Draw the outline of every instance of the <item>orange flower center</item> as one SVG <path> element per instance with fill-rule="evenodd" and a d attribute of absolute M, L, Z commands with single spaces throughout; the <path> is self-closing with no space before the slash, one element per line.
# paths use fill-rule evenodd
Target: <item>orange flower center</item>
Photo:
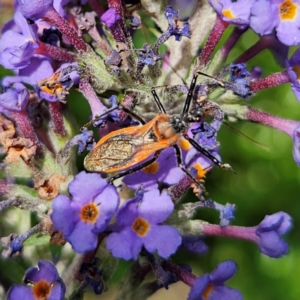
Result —
<path fill-rule="evenodd" d="M 138 235 L 142 237 L 145 236 L 150 228 L 150 224 L 145 220 L 139 217 L 133 222 L 132 228 L 137 234 Z"/>
<path fill-rule="evenodd" d="M 184 150 L 188 151 L 191 147 L 190 143 L 185 139 L 183 137 L 181 140 L 180 138 L 179 145 L 183 150 Z"/>
<path fill-rule="evenodd" d="M 235 17 L 232 12 L 231 10 L 227 9 L 228 10 L 223 10 L 222 12 L 223 16 L 229 19 L 235 19 Z"/>
<path fill-rule="evenodd" d="M 196 179 L 199 180 L 205 177 L 207 170 L 208 169 L 203 169 L 201 165 L 197 163 L 198 164 L 196 164 L 192 167 L 195 168 L 197 171 Z"/>
<path fill-rule="evenodd" d="M 98 207 L 93 203 L 91 203 L 86 205 L 81 208 L 81 217 L 82 221 L 87 222 L 95 223 L 99 214 L 99 212 Z"/>
<path fill-rule="evenodd" d="M 299 7 L 290 0 L 287 0 L 280 4 L 279 9 L 280 16 L 281 20 L 290 20 L 294 19 L 297 13 L 297 8 Z"/>
<path fill-rule="evenodd" d="M 296 65 L 292 67 L 293 71 L 296 73 L 298 82 L 300 82 L 300 66 L 298 65 Z"/>
<path fill-rule="evenodd" d="M 32 288 L 33 293 L 36 300 L 47 300 L 50 294 L 52 286 L 50 283 L 44 280 L 40 280 L 39 282 L 35 283 L 33 287 Z"/>
<path fill-rule="evenodd" d="M 210 293 L 211 293 L 213 289 L 213 285 L 212 284 L 208 284 L 203 293 L 202 294 L 202 298 L 205 299 L 209 299 Z"/>

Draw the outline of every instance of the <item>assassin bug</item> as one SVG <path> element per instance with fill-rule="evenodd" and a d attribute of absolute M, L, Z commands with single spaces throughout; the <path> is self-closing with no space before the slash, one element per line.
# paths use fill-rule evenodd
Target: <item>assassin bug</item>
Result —
<path fill-rule="evenodd" d="M 117 130 L 112 132 L 101 139 L 90 153 L 84 158 L 84 166 L 86 170 L 94 172 L 102 172 L 106 173 L 121 172 L 117 175 L 110 177 L 109 181 L 112 182 L 116 179 L 137 171 L 153 163 L 156 159 L 162 150 L 173 145 L 175 149 L 178 165 L 193 181 L 197 182 L 189 170 L 182 165 L 181 151 L 177 143 L 178 139 L 182 136 L 187 139 L 194 148 L 207 157 L 215 164 L 219 167 L 232 170 L 229 164 L 223 164 L 209 152 L 194 140 L 188 136 L 187 132 L 190 123 L 201 121 L 202 113 L 201 107 L 189 111 L 192 100 L 197 78 L 201 72 L 197 72 L 193 76 L 185 102 L 182 113 L 174 115 L 168 115 L 157 94 L 153 87 L 151 92 L 160 111 L 158 115 L 150 121 L 146 123 L 133 113 L 125 109 L 125 111 L 137 118 L 143 124 L 140 126 L 133 126 Z M 84 126 L 92 124 L 102 116 L 99 116 Z M 151 155 L 154 156 L 146 161 Z"/>

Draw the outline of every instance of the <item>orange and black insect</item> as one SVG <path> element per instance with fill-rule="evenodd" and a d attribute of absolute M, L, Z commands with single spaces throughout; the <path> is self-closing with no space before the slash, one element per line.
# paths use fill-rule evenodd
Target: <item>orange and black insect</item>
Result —
<path fill-rule="evenodd" d="M 198 72 L 193 77 L 184 105 L 182 113 L 175 115 L 168 115 L 155 90 L 151 91 L 160 112 L 157 116 L 147 123 L 137 118 L 144 124 L 140 126 L 133 126 L 114 131 L 104 137 L 97 143 L 95 147 L 84 159 L 84 166 L 86 170 L 94 172 L 102 172 L 106 173 L 121 172 L 110 178 L 110 182 L 116 179 L 124 176 L 146 167 L 155 161 L 161 151 L 168 147 L 173 146 L 175 149 L 178 165 L 183 171 L 195 181 L 193 175 L 182 164 L 181 151 L 177 143 L 179 138 L 182 136 L 188 140 L 192 146 L 196 148 L 201 153 L 210 159 L 213 163 L 222 168 L 231 169 L 228 164 L 223 164 L 194 140 L 188 136 L 187 132 L 190 123 L 196 122 L 200 121 L 203 116 L 201 108 L 189 110 L 197 80 Z M 147 160 L 152 155 L 154 156 Z"/>

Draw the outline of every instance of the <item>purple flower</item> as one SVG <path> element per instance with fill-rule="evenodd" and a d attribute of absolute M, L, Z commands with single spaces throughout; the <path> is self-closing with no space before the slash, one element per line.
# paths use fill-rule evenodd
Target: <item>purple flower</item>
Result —
<path fill-rule="evenodd" d="M 200 237 L 194 236 L 182 236 L 182 247 L 193 253 L 196 253 L 201 254 L 207 252 L 208 248 L 207 246 Z"/>
<path fill-rule="evenodd" d="M 59 69 L 49 77 L 44 78 L 35 85 L 35 89 L 40 99 L 44 99 L 49 102 L 54 102 L 59 101 L 65 103 L 67 102 L 67 97 L 72 86 L 79 83 L 81 70 L 76 63 L 71 64 L 67 63 L 62 65 L 60 69 Z"/>
<path fill-rule="evenodd" d="M 5 258 L 12 257 L 16 257 L 20 255 L 23 249 L 23 243 L 24 239 L 16 234 L 10 234 L 10 235 L 6 237 L 2 237 L 0 240 L 3 250 L 2 251 L 2 257 Z"/>
<path fill-rule="evenodd" d="M 178 12 L 174 10 L 171 6 L 167 6 L 165 10 L 165 17 L 167 18 L 169 25 L 167 32 L 171 35 L 174 35 L 176 41 L 180 41 L 183 35 L 189 38 L 191 37 L 190 29 L 190 26 L 188 22 L 183 22 L 179 20 L 179 16 Z"/>
<path fill-rule="evenodd" d="M 221 123 L 215 119 L 210 124 L 204 123 L 194 123 L 190 128 L 188 132 L 190 136 L 193 135 L 193 139 L 200 145 L 210 152 L 214 157 L 220 160 L 220 157 L 218 153 L 219 142 L 216 139 L 216 134 L 220 127 Z M 203 178 L 208 170 L 212 168 L 214 165 L 210 159 L 202 154 L 196 149 L 185 139 L 181 139 L 179 144 L 183 150 L 183 154 L 185 166 L 195 169 L 197 179 Z"/>
<path fill-rule="evenodd" d="M 108 117 L 114 122 L 119 122 L 120 120 L 119 115 L 119 111 L 118 113 L 117 109 L 105 115 L 102 119 L 103 119 L 102 123 L 106 122 L 106 120 Z M 117 108 L 118 106 L 118 102 L 117 97 L 116 95 L 112 95 L 108 100 L 110 103 L 111 104 L 110 109 Z M 100 122 L 96 122 L 99 124 L 96 126 L 100 126 L 101 124 Z"/>
<path fill-rule="evenodd" d="M 238 25 L 248 25 L 249 23 L 250 14 L 251 8 L 255 0 L 243 1 L 220 0 L 209 0 L 210 5 L 214 8 L 219 15 L 224 21 Z"/>
<path fill-rule="evenodd" d="M 247 69 L 245 63 L 238 63 L 236 64 L 232 63 L 229 68 L 230 74 L 230 80 L 234 82 L 235 81 L 238 79 L 242 79 L 248 77 L 252 76 L 251 75 Z"/>
<path fill-rule="evenodd" d="M 47 0 L 43 1 L 37 0 L 18 0 L 20 7 L 22 13 L 26 19 L 34 20 L 34 21 L 44 17 L 46 13 L 50 10 L 53 10 L 53 0 Z"/>
<path fill-rule="evenodd" d="M 144 44 L 142 48 L 135 51 L 139 55 L 139 59 L 138 63 L 146 65 L 155 65 L 158 61 L 162 59 L 162 56 L 160 55 L 156 55 L 152 48 L 152 45 L 148 44 Z"/>
<path fill-rule="evenodd" d="M 64 297 L 66 289 L 64 284 L 57 271 L 53 264 L 47 261 L 40 260 L 38 263 L 38 267 L 31 267 L 26 271 L 23 279 L 24 285 L 13 285 L 9 290 L 7 296 L 7 300 L 15 300 L 24 299 L 28 300 L 45 299 L 62 300 Z"/>
<path fill-rule="evenodd" d="M 53 201 L 53 212 L 51 216 L 55 228 L 62 231 L 66 239 L 72 246 L 76 252 L 81 253 L 95 249 L 97 245 L 97 240 L 98 234 L 106 229 L 108 223 L 118 207 L 119 203 L 119 197 L 115 187 L 109 184 L 98 174 L 91 174 L 83 171 L 76 175 L 74 179 L 69 185 L 69 191 L 72 196 L 72 200 L 68 197 L 64 195 L 57 196 Z"/>
<path fill-rule="evenodd" d="M 3 34 L 0 40 L 0 64 L 9 69 L 16 70 L 22 69 L 30 64 L 30 60 L 33 55 L 35 50 L 38 48 L 38 44 L 36 41 L 36 37 L 37 27 L 34 25 L 28 25 L 26 20 L 18 10 L 14 17 L 14 26 L 8 26 L 6 30 L 3 31 Z"/>
<path fill-rule="evenodd" d="M 242 295 L 238 290 L 230 288 L 224 285 L 224 282 L 232 277 L 236 271 L 237 267 L 236 263 L 232 260 L 226 260 L 218 265 L 215 270 L 210 273 L 204 275 L 199 278 L 195 281 L 193 286 L 190 291 L 188 296 L 188 300 L 239 300 L 243 299 Z"/>
<path fill-rule="evenodd" d="M 22 111 L 26 106 L 29 100 L 29 96 L 30 96 L 28 89 L 21 83 L 16 83 L 11 87 L 6 88 L 4 93 L 0 95 L 0 111 L 7 110 L 18 111 Z"/>
<path fill-rule="evenodd" d="M 256 122 L 261 123 L 281 131 L 289 135 L 293 140 L 293 157 L 298 166 L 300 166 L 300 122 L 295 121 L 287 119 L 280 118 L 276 116 L 257 110 L 249 107 L 246 112 L 245 115 L 248 120 L 251 120 Z"/>
<path fill-rule="evenodd" d="M 3 86 L 6 87 L 5 93 L 1 96 L 0 105 L 7 109 L 14 110 L 22 110 L 27 103 L 29 99 L 29 93 L 27 89 L 21 83 L 21 82 L 29 84 L 33 86 L 38 93 L 41 89 L 36 86 L 41 79 L 45 80 L 48 76 L 53 74 L 53 70 L 51 64 L 49 60 L 43 57 L 37 56 L 33 56 L 30 61 L 30 64 L 19 71 L 19 75 L 11 76 L 7 76 L 3 78 L 2 83 Z M 55 102 L 57 98 L 50 94 L 49 93 L 49 98 L 51 95 Z"/>
<path fill-rule="evenodd" d="M 235 206 L 236 205 L 228 203 L 225 205 L 220 204 L 210 199 L 206 201 L 205 202 L 205 206 L 208 207 L 212 208 L 219 211 L 220 213 L 220 227 L 225 227 L 229 225 L 231 220 L 235 219 L 234 218 Z"/>
<path fill-rule="evenodd" d="M 287 213 L 283 212 L 279 212 L 272 215 L 267 215 L 264 219 L 256 228 L 257 242 L 261 252 L 268 256 L 276 258 L 280 257 L 288 252 L 288 245 L 285 241 L 280 238 L 280 236 L 286 233 L 291 227 L 291 217 Z"/>
<path fill-rule="evenodd" d="M 62 152 L 62 156 L 64 156 L 68 155 L 67 152 L 69 149 L 76 145 L 78 145 L 78 154 L 82 154 L 82 153 L 85 149 L 90 151 L 91 150 L 92 150 L 95 145 L 95 141 L 93 137 L 93 131 L 90 131 L 86 129 L 88 128 L 84 128 L 81 133 L 76 135 L 68 141 Z"/>
<path fill-rule="evenodd" d="M 175 153 L 173 147 L 170 147 L 162 152 L 159 156 L 157 160 L 148 166 L 132 174 L 125 176 L 123 180 L 126 185 L 133 189 L 137 189 L 141 184 L 148 189 L 156 187 L 158 182 L 163 182 L 169 185 L 177 184 L 184 174 L 182 170 L 178 166 Z"/>
<path fill-rule="evenodd" d="M 101 16 L 100 20 L 109 28 L 110 28 L 115 25 L 116 25 L 117 21 L 118 21 L 122 18 L 121 17 L 116 11 L 114 8 L 110 8 Z"/>
<path fill-rule="evenodd" d="M 288 245 L 285 241 L 280 238 L 280 236 L 286 233 L 291 227 L 292 222 L 291 218 L 287 213 L 283 212 L 279 212 L 269 216 L 266 216 L 262 222 L 259 225 L 252 227 L 230 226 L 223 228 L 218 225 L 210 224 L 204 224 L 203 229 L 203 234 L 205 235 L 226 236 L 248 240 L 252 241 L 258 244 L 260 251 L 264 254 L 274 258 L 278 258 L 285 254 L 287 254 L 288 250 Z"/>
<path fill-rule="evenodd" d="M 1 242 L 3 250 L 1 255 L 5 258 L 10 257 L 15 257 L 22 254 L 21 253 L 23 248 L 23 243 L 31 236 L 36 232 L 40 230 L 40 224 L 38 224 L 25 232 L 19 235 L 14 234 L 10 234 L 8 237 L 4 237 L 0 239 L 0 244 Z"/>
<path fill-rule="evenodd" d="M 38 56 L 34 56 L 31 60 L 30 65 L 25 68 L 24 68 L 19 71 L 19 75 L 22 79 L 23 82 L 33 85 L 37 84 L 39 81 L 48 77 L 53 74 L 53 69 L 50 62 L 47 58 Z"/>
<path fill-rule="evenodd" d="M 288 74 L 291 80 L 291 87 L 294 94 L 296 98 L 300 101 L 300 85 L 299 81 L 300 73 L 300 49 L 297 49 L 293 54 L 289 60 L 286 60 L 286 66 Z"/>
<path fill-rule="evenodd" d="M 298 166 L 300 166 L 300 125 L 298 122 L 298 125 L 293 132 L 292 138 L 293 140 L 293 157 Z"/>
<path fill-rule="evenodd" d="M 181 237 L 178 231 L 173 227 L 165 225 L 161 225 L 173 211 L 174 205 L 169 195 L 164 191 L 160 194 L 159 189 L 152 189 L 149 191 L 140 190 L 136 197 L 125 202 L 118 212 L 116 218 L 117 224 L 120 228 L 120 232 L 114 232 L 108 236 L 107 243 L 107 248 L 112 252 L 113 256 L 128 260 L 132 258 L 136 260 L 143 246 L 150 253 L 157 251 L 161 257 L 166 258 L 173 254 L 181 243 Z"/>
<path fill-rule="evenodd" d="M 283 43 L 287 45 L 299 45 L 300 41 L 300 21 L 299 0 L 289 1 L 275 0 L 271 1 L 265 0 L 259 0 L 254 3 L 251 11 L 252 15 L 250 19 L 250 25 L 253 30 L 259 34 L 262 35 L 270 34 L 275 28 L 278 39 Z"/>

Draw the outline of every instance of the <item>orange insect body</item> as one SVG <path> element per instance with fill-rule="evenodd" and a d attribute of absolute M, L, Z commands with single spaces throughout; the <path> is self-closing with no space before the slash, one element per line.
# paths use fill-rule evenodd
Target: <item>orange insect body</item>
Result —
<path fill-rule="evenodd" d="M 184 136 L 191 145 L 203 155 L 209 158 L 213 163 L 222 168 L 231 169 L 230 165 L 223 164 L 208 151 L 187 135 L 187 131 L 190 123 L 199 122 L 203 116 L 203 109 L 199 104 L 195 105 L 191 111 L 189 111 L 190 105 L 192 100 L 198 74 L 197 72 L 193 77 L 181 115 L 168 115 L 165 110 L 154 89 L 150 90 L 152 94 L 160 112 L 153 120 L 141 126 L 135 126 L 117 130 L 107 135 L 99 141 L 93 150 L 85 157 L 84 166 L 86 170 L 94 172 L 103 172 L 107 173 L 124 171 L 110 178 L 110 182 L 146 167 L 153 163 L 158 156 L 161 150 L 171 146 L 175 148 L 178 166 L 198 185 L 192 173 L 182 165 L 182 161 L 181 152 L 177 142 L 180 136 Z M 124 111 L 130 114 L 143 123 L 143 120 L 123 107 Z M 92 121 L 87 124 L 92 124 Z M 147 160 L 152 155 L 154 156 Z"/>
<path fill-rule="evenodd" d="M 123 170 L 136 165 L 144 160 L 157 151 L 164 149 L 175 144 L 182 133 L 176 131 L 173 127 L 170 121 L 170 116 L 166 114 L 160 113 L 152 120 L 146 124 L 141 126 L 133 126 L 117 130 L 107 135 L 100 140 L 95 147 L 84 159 L 84 166 L 86 170 L 94 172 L 102 172 L 109 173 Z"/>

